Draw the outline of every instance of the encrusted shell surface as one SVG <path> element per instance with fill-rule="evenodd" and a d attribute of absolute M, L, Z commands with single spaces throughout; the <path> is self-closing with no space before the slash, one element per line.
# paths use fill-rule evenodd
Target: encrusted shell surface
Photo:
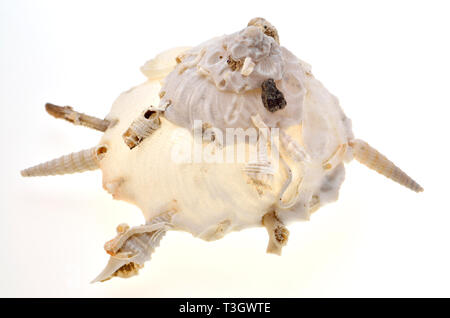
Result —
<path fill-rule="evenodd" d="M 303 84 L 307 75 L 300 60 L 285 48 L 280 46 L 272 37 L 265 35 L 257 26 L 250 26 L 239 32 L 212 39 L 186 52 L 180 64 L 164 79 L 162 104 L 170 102 L 165 115 L 167 119 L 180 126 L 191 129 L 195 119 L 201 119 L 215 127 L 223 129 L 230 127 L 251 128 L 251 116 L 259 114 L 269 127 L 284 127 L 300 124 L 305 90 Z M 261 102 L 261 84 L 268 79 L 273 79 L 278 87 L 283 93 L 287 103 L 285 108 L 275 113 L 268 111 Z M 233 61 L 240 61 L 246 69 L 243 74 L 241 69 L 232 69 L 227 61 L 230 57 Z M 248 71 L 249 64 L 251 64 L 252 73 Z"/>
<path fill-rule="evenodd" d="M 259 114 L 264 122 L 264 117 L 272 115 L 262 106 L 260 92 L 251 91 L 240 93 L 218 88 L 207 78 L 197 73 L 196 68 L 184 70 L 180 75 L 181 62 L 163 81 L 151 80 L 121 95 L 114 104 L 111 112 L 106 118 L 111 121 L 120 119 L 117 125 L 107 131 L 100 142 L 109 144 L 109 156 L 101 162 L 105 189 L 110 189 L 112 184 L 116 184 L 114 194 L 116 198 L 132 202 L 140 207 L 148 220 L 159 214 L 166 203 L 176 200 L 177 211 L 172 221 L 176 227 L 207 240 L 215 239 L 220 231 L 220 237 L 226 232 L 261 225 L 262 216 L 273 207 L 289 175 L 281 164 L 274 173 L 270 188 L 261 189 L 248 179 L 245 163 L 226 164 L 220 163 L 180 163 L 169 160 L 174 152 L 193 148 L 194 141 L 190 124 L 180 124 L 186 117 L 198 119 L 216 126 L 233 124 L 229 122 L 212 120 L 211 113 L 196 112 L 196 108 L 189 109 L 199 95 L 203 84 L 205 98 L 240 100 L 249 107 L 238 112 L 234 124 L 244 128 L 253 127 L 250 115 Z M 289 103 L 289 96 L 300 103 L 291 103 L 292 112 L 298 112 L 297 119 L 284 117 L 281 109 L 271 116 L 280 118 L 281 122 L 268 120 L 269 124 L 280 125 L 283 119 L 292 123 L 286 133 L 300 145 L 304 146 L 314 159 L 311 163 L 300 165 L 290 158 L 290 149 L 281 150 L 291 170 L 293 178 L 281 199 L 294 204 L 277 215 L 284 222 L 309 218 L 308 212 L 311 199 L 323 204 L 337 199 L 339 187 L 343 180 L 344 170 L 341 164 L 330 170 L 323 169 L 322 162 L 332 157 L 339 145 L 344 144 L 352 137 L 350 123 L 341 110 L 337 100 L 311 75 L 306 76 L 301 63 L 289 53 L 286 65 L 293 61 L 293 70 L 287 69 L 279 75 L 290 79 L 295 78 L 296 86 L 290 86 L 292 82 L 280 82 L 279 86 Z M 183 108 L 186 113 L 169 112 L 174 106 L 168 106 L 159 129 L 141 143 L 137 149 L 130 152 L 119 137 L 148 105 L 158 104 L 160 90 L 164 93 L 161 103 L 177 104 L 176 100 L 170 99 L 171 94 L 167 89 L 170 85 L 187 96 L 179 99 L 178 108 Z M 200 76 L 197 85 L 182 81 L 187 73 L 194 77 Z M 300 125 L 300 109 L 311 120 L 311 124 Z M 223 100 L 209 107 L 226 107 L 227 103 Z M 228 151 L 215 145 L 208 145 L 212 151 Z M 211 40 L 222 44 L 222 37 Z M 267 39 L 272 46 L 276 44 L 273 40 Z M 201 106 L 208 109 L 206 100 Z M 294 73 L 301 75 L 296 77 L 288 77 Z M 247 111 L 253 105 L 255 111 Z M 123 164 L 117 164 L 118 157 Z M 222 228 L 225 221 L 228 228 Z"/>
<path fill-rule="evenodd" d="M 262 216 L 274 202 L 284 180 L 282 170 L 275 176 L 272 185 L 272 191 L 259 195 L 256 188 L 250 183 L 244 172 L 245 164 L 210 163 L 206 164 L 174 162 L 169 158 L 178 153 L 181 160 L 186 150 L 193 147 L 194 139 L 191 131 L 176 125 L 161 117 L 161 127 L 131 152 L 121 138 L 121 134 L 127 129 L 134 117 L 140 114 L 149 101 L 157 98 L 159 82 L 147 82 L 120 97 L 107 118 L 121 118 L 118 124 L 106 132 L 101 142 L 109 145 L 109 156 L 101 161 L 104 187 L 108 189 L 110 184 L 118 184 L 114 189 L 115 198 L 135 203 L 141 208 L 147 221 L 163 212 L 169 202 L 175 202 L 176 212 L 171 219 L 174 228 L 186 231 L 206 240 L 214 240 L 233 230 L 239 230 L 247 227 L 260 225 Z M 122 114 L 126 109 L 128 120 Z M 155 92 L 154 96 L 148 93 Z"/>

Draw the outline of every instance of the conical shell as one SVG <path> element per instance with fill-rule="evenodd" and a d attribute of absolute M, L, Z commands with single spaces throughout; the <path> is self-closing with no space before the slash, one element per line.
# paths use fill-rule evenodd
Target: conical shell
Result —
<path fill-rule="evenodd" d="M 107 151 L 107 147 L 104 145 L 100 145 L 95 147 L 66 155 L 61 157 L 35 166 L 21 171 L 21 175 L 25 177 L 56 175 L 62 175 L 99 169 L 99 162 L 103 157 Z"/>
<path fill-rule="evenodd" d="M 388 159 L 383 155 L 373 148 L 367 143 L 361 140 L 354 140 L 348 143 L 353 147 L 354 158 L 371 169 L 374 170 L 392 180 L 416 192 L 422 192 L 423 188 L 404 172 Z"/>

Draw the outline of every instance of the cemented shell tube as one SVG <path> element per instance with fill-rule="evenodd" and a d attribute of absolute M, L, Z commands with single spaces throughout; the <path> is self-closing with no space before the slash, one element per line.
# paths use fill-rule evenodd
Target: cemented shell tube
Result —
<path fill-rule="evenodd" d="M 72 107 L 68 106 L 61 107 L 50 103 L 47 103 L 45 106 L 47 112 L 53 117 L 63 119 L 75 125 L 79 125 L 83 126 L 103 132 L 107 130 L 110 124 L 108 120 L 98 118 L 81 113 L 74 111 Z"/>
<path fill-rule="evenodd" d="M 265 226 L 269 235 L 269 241 L 268 246 L 266 252 L 278 255 L 282 255 L 281 254 L 282 247 L 286 245 L 288 240 L 289 234 L 288 229 L 284 225 L 278 218 L 275 212 L 269 212 L 263 216 L 262 221 L 263 226 Z"/>
<path fill-rule="evenodd" d="M 99 162 L 105 155 L 108 149 L 106 145 L 97 145 L 99 146 L 66 155 L 50 161 L 48 161 L 21 171 L 21 175 L 25 177 L 42 176 L 57 175 L 61 175 L 87 171 L 91 170 L 95 170 L 99 168 Z"/>
<path fill-rule="evenodd" d="M 361 140 L 353 140 L 348 143 L 353 149 L 354 158 L 371 169 L 400 184 L 416 192 L 421 192 L 425 190 L 410 177 L 393 163 L 383 155 L 373 148 L 367 143 Z"/>
<path fill-rule="evenodd" d="M 127 146 L 132 149 L 139 145 L 144 139 L 152 134 L 155 130 L 159 128 L 161 124 L 159 111 L 152 110 L 152 108 L 143 111 L 139 117 L 135 119 L 127 130 L 122 136 Z"/>

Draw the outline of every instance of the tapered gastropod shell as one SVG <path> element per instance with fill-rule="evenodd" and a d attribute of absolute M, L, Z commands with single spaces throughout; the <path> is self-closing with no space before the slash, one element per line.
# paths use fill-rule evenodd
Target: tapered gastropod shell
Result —
<path fill-rule="evenodd" d="M 145 218 L 145 225 L 133 227 L 121 224 L 117 229 L 118 235 L 104 246 L 111 259 L 105 269 L 94 281 L 103 281 L 113 277 L 134 276 L 149 258 L 165 233 L 172 230 L 185 231 L 207 241 L 219 239 L 230 232 L 252 227 L 265 227 L 269 235 L 267 252 L 280 254 L 288 239 L 287 227 L 290 222 L 309 219 L 310 214 L 325 204 L 336 200 L 345 174 L 344 164 L 355 158 L 370 168 L 419 193 L 422 188 L 384 156 L 364 142 L 354 138 L 350 121 L 341 110 L 338 100 L 313 76 L 310 66 L 281 45 L 277 29 L 263 18 L 255 18 L 241 31 L 212 39 L 192 48 L 178 48 L 166 51 L 146 63 L 141 69 L 147 77 L 147 81 L 120 95 L 105 118 L 99 119 L 75 111 L 70 107 L 46 106 L 49 113 L 56 117 L 103 132 L 99 145 L 22 171 L 23 176 L 51 175 L 86 171 L 99 168 L 103 173 L 103 187 L 117 199 L 133 203 L 141 209 Z"/>
<path fill-rule="evenodd" d="M 22 176 L 26 177 L 37 176 L 60 175 L 82 172 L 99 169 L 99 162 L 105 155 L 108 149 L 106 145 L 100 145 L 88 149 L 62 156 L 58 158 L 21 171 Z"/>

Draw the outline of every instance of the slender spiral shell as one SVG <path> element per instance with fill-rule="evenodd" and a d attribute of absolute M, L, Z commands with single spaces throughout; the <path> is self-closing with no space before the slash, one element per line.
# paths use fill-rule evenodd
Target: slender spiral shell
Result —
<path fill-rule="evenodd" d="M 123 135 L 124 141 L 130 149 L 134 148 L 138 145 L 147 137 L 152 134 L 155 130 L 159 128 L 161 124 L 159 117 L 160 116 L 160 112 L 149 109 L 147 109 L 137 118 L 132 122 L 130 126 L 127 130 Z"/>
<path fill-rule="evenodd" d="M 170 214 L 165 214 L 156 217 L 148 224 L 131 228 L 126 224 L 120 224 L 117 228 L 118 236 L 105 244 L 105 249 L 111 256 L 106 268 L 91 282 L 93 283 L 107 280 L 113 277 L 119 277 L 126 278 L 137 275 L 139 270 L 143 267 L 145 262 L 150 260 L 154 251 L 159 245 L 162 238 L 170 227 Z"/>
<path fill-rule="evenodd" d="M 107 145 L 100 145 L 95 147 L 66 155 L 58 158 L 32 167 L 21 171 L 21 175 L 25 177 L 39 176 L 60 175 L 82 172 L 91 170 L 95 170 L 99 168 L 99 161 L 103 158 L 107 151 Z"/>
<path fill-rule="evenodd" d="M 354 156 L 356 160 L 365 165 L 371 169 L 400 184 L 416 192 L 422 192 L 424 189 L 410 177 L 393 163 L 383 155 L 373 148 L 367 143 L 361 140 L 354 140 L 349 143 L 353 150 Z"/>

